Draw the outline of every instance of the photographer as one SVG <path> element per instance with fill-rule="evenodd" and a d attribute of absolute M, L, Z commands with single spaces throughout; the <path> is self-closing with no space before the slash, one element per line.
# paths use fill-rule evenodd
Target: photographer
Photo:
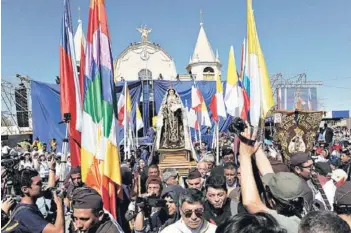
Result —
<path fill-rule="evenodd" d="M 306 187 L 301 179 L 293 173 L 281 172 L 276 174 L 275 175 L 268 159 L 258 144 L 254 146 L 244 143 L 241 138 L 240 149 L 241 183 L 242 201 L 247 210 L 252 214 L 263 212 L 271 214 L 276 219 L 280 225 L 286 229 L 288 233 L 294 233 L 298 232 L 298 226 L 303 213 L 304 197 L 306 193 Z M 268 195 L 268 202 L 273 209 L 270 209 L 262 202 L 255 179 L 253 169 L 252 156 L 255 155 L 258 169 L 262 175 L 262 179 Z M 247 123 L 247 127 L 240 137 L 255 141 L 255 131 L 252 135 L 251 127 Z"/>
<path fill-rule="evenodd" d="M 160 177 L 149 177 L 146 182 L 147 193 L 141 197 L 137 198 L 135 205 L 137 214 L 135 220 L 135 232 L 158 232 L 158 229 L 162 226 L 162 222 L 158 222 L 158 218 L 153 217 L 154 214 L 159 211 L 159 208 L 152 207 L 145 203 L 150 197 L 154 198 L 159 198 L 162 190 L 162 185 Z"/>
<path fill-rule="evenodd" d="M 16 205 L 12 219 L 19 222 L 19 232 L 38 233 L 64 233 L 63 207 L 62 200 L 54 192 L 53 195 L 54 201 L 57 207 L 57 215 L 56 220 L 54 225 L 45 220 L 40 212 L 36 204 L 37 199 L 42 195 L 42 181 L 37 171 L 29 170 L 24 169 L 20 172 L 19 176 L 15 178 L 16 183 L 14 187 L 17 192 L 21 194 L 21 201 Z"/>
<path fill-rule="evenodd" d="M 171 185 L 164 189 L 161 195 L 162 201 L 155 199 L 155 204 L 151 204 L 152 201 L 150 199 L 146 202 L 150 203 L 141 208 L 136 218 L 135 233 L 146 232 L 159 232 L 166 227 L 174 223 L 180 219 L 179 198 L 181 194 L 184 190 L 181 186 L 177 185 Z M 151 207 L 157 204 L 160 208 L 155 212 L 148 217 L 146 217 L 150 211 L 146 209 Z M 140 221 L 142 221 L 144 226 L 140 230 L 140 227 L 136 227 L 139 225 Z"/>

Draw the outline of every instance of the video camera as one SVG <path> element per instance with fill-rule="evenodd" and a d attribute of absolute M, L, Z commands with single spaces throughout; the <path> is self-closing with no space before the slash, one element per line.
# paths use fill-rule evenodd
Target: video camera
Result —
<path fill-rule="evenodd" d="M 67 190 L 63 189 L 59 189 L 56 187 L 51 187 L 47 188 L 43 188 L 42 191 L 43 196 L 47 199 L 53 199 L 53 192 L 55 192 L 57 196 L 61 198 L 61 199 L 65 199 L 63 198 L 67 197 Z"/>
<path fill-rule="evenodd" d="M 165 207 L 166 205 L 166 201 L 162 199 L 160 199 L 155 196 L 151 196 L 149 197 L 137 197 L 136 201 L 136 205 L 140 207 L 142 209 L 154 207 Z"/>
<path fill-rule="evenodd" d="M 7 170 L 11 170 L 15 168 L 22 159 L 23 158 L 21 158 L 17 157 L 19 158 L 15 158 L 3 159 L 1 161 L 1 166 L 6 168 Z"/>
<path fill-rule="evenodd" d="M 135 207 L 134 205 L 135 210 L 128 210 L 125 215 L 126 220 L 129 221 L 130 221 L 135 218 L 139 211 L 141 210 L 137 210 L 137 206 L 138 207 L 144 212 L 144 216 L 146 217 L 150 217 L 151 213 L 152 207 L 157 207 L 161 208 L 166 207 L 166 201 L 162 199 L 160 199 L 155 196 L 150 196 L 152 197 L 137 197 L 135 203 Z"/>

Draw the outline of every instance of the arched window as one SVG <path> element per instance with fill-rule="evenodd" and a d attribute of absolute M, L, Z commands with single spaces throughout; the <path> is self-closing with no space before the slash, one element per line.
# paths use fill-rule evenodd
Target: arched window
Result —
<path fill-rule="evenodd" d="M 143 69 L 139 71 L 138 76 L 140 80 L 152 80 L 152 72 L 150 70 L 146 69 Z"/>
<path fill-rule="evenodd" d="M 206 73 L 214 73 L 214 69 L 211 67 L 207 67 L 205 68 L 204 68 L 203 72 Z"/>

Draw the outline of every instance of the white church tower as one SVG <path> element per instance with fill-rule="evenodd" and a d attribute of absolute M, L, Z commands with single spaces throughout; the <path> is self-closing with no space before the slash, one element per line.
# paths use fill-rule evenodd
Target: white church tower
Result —
<path fill-rule="evenodd" d="M 190 58 L 189 64 L 186 68 L 189 73 L 191 73 L 192 77 L 197 80 L 215 80 L 216 75 L 221 74 L 221 64 L 218 55 L 218 50 L 216 53 L 216 57 L 212 49 L 209 41 L 206 35 L 203 24 L 201 19 L 200 25 L 200 29 L 195 47 L 193 54 Z M 202 12 L 200 12 L 201 16 L 202 19 Z"/>

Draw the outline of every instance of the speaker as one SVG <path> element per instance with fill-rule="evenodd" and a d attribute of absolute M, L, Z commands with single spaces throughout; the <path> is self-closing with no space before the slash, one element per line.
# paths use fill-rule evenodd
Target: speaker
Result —
<path fill-rule="evenodd" d="M 29 127 L 29 117 L 28 108 L 27 89 L 24 87 L 18 87 L 20 88 L 15 88 L 15 96 L 16 108 L 17 122 L 19 127 Z"/>

